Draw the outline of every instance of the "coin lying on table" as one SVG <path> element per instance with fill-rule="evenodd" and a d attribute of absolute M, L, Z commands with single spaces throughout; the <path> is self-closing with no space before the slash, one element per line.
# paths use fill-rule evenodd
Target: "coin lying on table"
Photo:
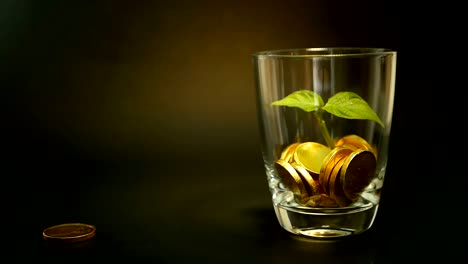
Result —
<path fill-rule="evenodd" d="M 87 224 L 79 223 L 69 223 L 57 225 L 47 228 L 43 231 L 43 238 L 48 241 L 58 242 L 63 243 L 71 243 L 83 241 L 87 240 L 95 236 L 96 230 L 95 226 Z"/>

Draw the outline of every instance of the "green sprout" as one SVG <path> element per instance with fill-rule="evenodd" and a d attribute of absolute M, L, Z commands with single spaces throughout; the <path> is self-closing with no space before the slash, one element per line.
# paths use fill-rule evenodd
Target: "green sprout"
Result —
<path fill-rule="evenodd" d="M 336 116 L 349 119 L 365 119 L 377 122 L 380 126 L 384 127 L 383 123 L 378 116 L 367 103 L 367 102 L 358 95 L 352 92 L 339 92 L 329 98 L 329 99 L 325 105 L 322 98 L 319 94 L 309 90 L 299 90 L 294 92 L 293 92 L 280 100 L 272 102 L 272 105 L 279 106 L 296 107 L 308 112 L 313 112 L 320 124 L 320 130 L 328 146 L 332 147 L 334 144 L 329 134 L 325 121 L 322 117 L 324 111 Z"/>

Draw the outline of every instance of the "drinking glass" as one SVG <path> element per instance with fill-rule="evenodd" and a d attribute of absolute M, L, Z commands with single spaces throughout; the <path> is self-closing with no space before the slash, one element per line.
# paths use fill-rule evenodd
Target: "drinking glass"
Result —
<path fill-rule="evenodd" d="M 359 234 L 371 228 L 376 217 L 386 172 L 395 91 L 396 51 L 384 48 L 332 47 L 328 48 L 308 48 L 260 51 L 252 54 L 256 91 L 256 99 L 263 160 L 273 206 L 279 224 L 286 230 L 297 235 L 320 239 L 336 238 Z"/>

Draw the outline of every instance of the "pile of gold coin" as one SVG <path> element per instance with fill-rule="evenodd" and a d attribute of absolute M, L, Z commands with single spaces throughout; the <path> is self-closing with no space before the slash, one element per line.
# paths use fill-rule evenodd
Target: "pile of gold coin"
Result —
<path fill-rule="evenodd" d="M 346 207 L 358 199 L 360 194 L 366 186 L 368 186 L 374 176 L 376 168 L 377 152 L 366 140 L 356 135 L 352 134 L 343 137 L 337 140 L 333 149 L 317 142 L 297 142 L 289 145 L 281 152 L 281 156 L 275 163 L 276 170 L 284 186 L 293 192 L 299 203 L 313 207 Z"/>

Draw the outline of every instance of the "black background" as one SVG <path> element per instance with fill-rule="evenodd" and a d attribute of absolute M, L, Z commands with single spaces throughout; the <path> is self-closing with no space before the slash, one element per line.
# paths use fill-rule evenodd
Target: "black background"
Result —
<path fill-rule="evenodd" d="M 11 1 L 0 3 L 0 57 L 2 98 L 6 107 L 3 125 L 5 148 L 2 191 L 7 246 L 5 252 L 12 253 L 17 260 L 74 261 L 83 260 L 169 263 L 195 261 L 220 262 L 263 262 L 272 263 L 304 261 L 331 263 L 398 263 L 421 258 L 452 258 L 452 238 L 458 234 L 457 223 L 461 222 L 445 205 L 457 202 L 448 184 L 456 184 L 440 175 L 448 169 L 441 164 L 440 150 L 444 142 L 438 105 L 444 101 L 436 81 L 447 64 L 442 46 L 450 41 L 447 32 L 449 14 L 441 6 L 400 1 L 57 1 Z M 289 235 L 277 224 L 267 187 L 259 145 L 251 54 L 257 51 L 273 49 L 334 46 L 383 47 L 398 51 L 395 103 L 387 175 L 379 213 L 373 229 L 356 238 L 332 243 L 308 241 Z M 42 240 L 41 233 L 45 227 L 66 222 L 82 222 L 97 225 L 97 236 L 88 243 L 66 248 L 52 247 Z"/>

